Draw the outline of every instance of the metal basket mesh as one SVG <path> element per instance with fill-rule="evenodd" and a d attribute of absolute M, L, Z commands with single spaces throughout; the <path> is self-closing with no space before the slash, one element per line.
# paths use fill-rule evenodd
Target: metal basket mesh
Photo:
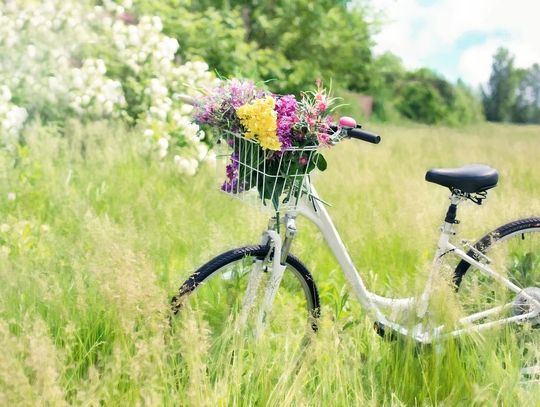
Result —
<path fill-rule="evenodd" d="M 260 209 L 265 209 L 274 211 L 295 210 L 300 199 L 307 191 L 306 183 L 308 174 L 317 167 L 317 162 L 320 156 L 317 152 L 319 146 L 290 147 L 280 151 L 274 151 L 263 149 L 256 141 L 234 133 L 227 133 L 222 140 L 224 147 L 221 152 L 220 156 L 227 157 L 228 161 L 226 168 L 226 182 L 221 174 L 221 190 L 228 195 L 246 202 Z"/>

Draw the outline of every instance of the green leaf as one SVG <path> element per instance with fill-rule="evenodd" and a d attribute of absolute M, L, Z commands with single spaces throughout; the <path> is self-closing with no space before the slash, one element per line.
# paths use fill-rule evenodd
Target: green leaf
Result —
<path fill-rule="evenodd" d="M 318 154 L 315 158 L 317 167 L 321 172 L 326 170 L 327 168 L 327 162 L 323 155 L 322 154 Z"/>

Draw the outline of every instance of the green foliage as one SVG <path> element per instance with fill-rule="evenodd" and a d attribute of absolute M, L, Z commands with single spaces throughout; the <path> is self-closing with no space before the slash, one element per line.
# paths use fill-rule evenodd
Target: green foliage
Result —
<path fill-rule="evenodd" d="M 299 232 L 292 249 L 312 271 L 321 295 L 323 319 L 318 334 L 300 354 L 286 335 L 264 335 L 256 341 L 240 335 L 215 337 L 209 325 L 193 316 L 192 324 L 172 330 L 168 301 L 185 278 L 214 255 L 232 247 L 258 242 L 268 218 L 219 192 L 213 169 L 205 169 L 198 178 L 183 178 L 160 163 L 140 156 L 136 130 L 105 122 L 80 123 L 68 122 L 62 138 L 56 129 L 32 124 L 26 130 L 28 147 L 14 163 L 11 155 L 0 153 L 3 181 L 0 185 L 0 282 L 0 405 L 330 405 L 403 406 L 536 405 L 540 395 L 538 387 L 520 385 L 517 374 L 515 337 L 505 328 L 438 343 L 436 347 L 415 347 L 413 343 L 381 340 L 357 302 L 329 249 L 323 247 L 316 228 L 299 219 Z M 326 153 L 328 169 L 313 179 L 322 197 L 334 205 L 329 210 L 369 288 L 382 294 L 414 295 L 424 279 L 447 201 L 447 190 L 424 182 L 422 172 L 430 166 L 457 165 L 473 160 L 488 162 L 508 175 L 482 207 L 463 205 L 459 226 L 462 237 L 476 237 L 507 220 L 540 212 L 538 165 L 538 126 L 484 125 L 461 129 L 383 125 L 373 129 L 386 138 L 377 148 L 349 139 Z M 459 308 L 448 300 L 440 309 L 457 313 Z M 16 192 L 16 200 L 6 200 L 8 192 Z M 288 321 L 287 309 L 283 309 L 283 321 Z"/>
<path fill-rule="evenodd" d="M 480 105 L 470 90 L 461 82 L 453 85 L 428 69 L 424 68 L 405 74 L 403 79 L 397 83 L 398 98 L 396 106 L 402 115 L 412 120 L 428 124 L 441 123 L 452 125 L 461 125 L 475 122 L 480 119 Z"/>
<path fill-rule="evenodd" d="M 202 10 L 181 0 L 166 0 L 158 2 L 147 0 L 139 0 L 135 4 L 137 11 L 143 15 L 158 15 L 163 19 L 164 33 L 177 39 L 180 44 L 179 55 L 182 60 L 203 60 L 220 75 L 235 76 L 250 76 L 257 73 L 254 55 L 257 51 L 254 43 L 245 41 L 245 29 L 240 10 L 234 9 L 217 9 L 211 6 Z"/>
<path fill-rule="evenodd" d="M 371 42 L 369 27 L 360 9 L 348 10 L 345 2 L 298 0 L 293 1 L 283 0 L 274 2 L 216 1 L 189 2 L 177 0 L 158 2 L 139 0 L 135 5 L 142 14 L 157 14 L 163 17 L 165 33 L 178 39 L 181 45 L 180 54 L 183 58 L 202 58 L 221 75 L 229 77 L 238 76 L 249 77 L 256 80 L 270 81 L 269 86 L 272 90 L 281 93 L 297 93 L 313 86 L 315 79 L 320 78 L 328 82 L 332 81 L 335 86 L 353 90 L 367 90 L 370 84 Z"/>
<path fill-rule="evenodd" d="M 416 71 L 409 72 L 404 68 L 400 59 L 391 53 L 384 53 L 374 59 L 371 69 L 373 73 L 370 88 L 367 93 L 373 97 L 373 119 L 383 121 L 399 121 L 401 117 L 428 124 L 441 123 L 454 126 L 459 126 L 477 122 L 482 120 L 482 113 L 481 106 L 477 98 L 469 88 L 460 80 L 455 85 L 447 81 L 429 69 L 420 69 Z M 354 106 L 357 102 L 357 95 L 344 91 L 337 93 L 351 106 L 340 109 L 340 113 L 347 114 L 358 118 L 362 117 L 362 112 Z"/>
<path fill-rule="evenodd" d="M 515 92 L 518 79 L 514 67 L 514 58 L 507 49 L 500 47 L 493 57 L 492 72 L 486 89 L 482 89 L 483 104 L 486 120 L 498 122 L 511 120 L 512 110 L 515 98 Z"/>
<path fill-rule="evenodd" d="M 361 12 L 357 10 L 347 10 L 344 5 L 331 1 L 313 2 L 309 0 L 301 0 L 291 1 L 284 0 L 273 3 L 264 2 L 258 7 L 254 7 L 251 14 L 250 38 L 255 39 L 262 48 L 273 48 L 291 62 L 286 71 L 288 84 L 282 85 L 281 92 L 297 92 L 310 86 L 317 77 L 327 81 L 333 81 L 335 86 L 353 90 L 366 90 L 369 85 L 369 66 L 371 62 L 371 42 L 369 28 Z"/>
<path fill-rule="evenodd" d="M 201 1 L 167 0 L 159 2 L 137 0 L 136 9 L 143 14 L 157 14 L 163 17 L 165 33 L 178 39 L 181 46 L 179 54 L 182 59 L 203 59 L 222 76 L 229 77 L 246 77 L 259 81 L 267 81 L 269 89 L 280 94 L 301 92 L 312 87 L 315 79 L 321 78 L 355 104 L 354 92 L 372 96 L 374 118 L 380 120 L 396 120 L 401 116 L 424 123 L 442 123 L 460 125 L 481 120 L 480 109 L 476 98 L 464 84 L 453 85 L 426 69 L 408 73 L 399 58 L 389 52 L 373 58 L 371 51 L 373 25 L 367 24 L 366 9 L 348 6 L 347 2 L 298 0 L 281 0 L 266 2 L 205 0 Z M 357 109 L 352 107 L 340 111 L 354 113 Z"/>
<path fill-rule="evenodd" d="M 446 114 L 446 107 L 444 99 L 434 86 L 421 75 L 420 77 L 413 76 L 404 84 L 399 87 L 400 98 L 396 106 L 402 115 L 415 121 L 431 124 L 439 122 L 443 120 Z"/>
<path fill-rule="evenodd" d="M 521 123 L 540 123 L 540 64 L 534 64 L 531 68 L 527 69 L 518 70 L 517 73 L 519 79 L 519 83 L 517 87 L 515 103 L 514 103 L 512 111 L 512 118 L 514 122 Z"/>
<path fill-rule="evenodd" d="M 465 83 L 460 80 L 459 79 L 454 88 L 455 94 L 451 116 L 448 120 L 450 124 L 463 124 L 478 123 L 484 119 L 482 105 L 479 99 Z"/>
<path fill-rule="evenodd" d="M 507 121 L 522 123 L 540 123 L 540 64 L 533 64 L 529 69 L 514 69 L 514 57 L 507 48 L 499 48 L 493 58 L 492 71 L 487 88 L 482 90 L 483 102 L 486 119 L 494 122 Z"/>
<path fill-rule="evenodd" d="M 401 59 L 390 52 L 386 52 L 376 57 L 373 61 L 371 68 L 372 78 L 370 90 L 374 98 L 373 105 L 373 113 L 376 118 L 383 121 L 396 119 L 399 114 L 396 109 L 395 104 L 395 99 L 396 89 L 398 85 L 405 77 L 406 71 L 402 64 Z"/>

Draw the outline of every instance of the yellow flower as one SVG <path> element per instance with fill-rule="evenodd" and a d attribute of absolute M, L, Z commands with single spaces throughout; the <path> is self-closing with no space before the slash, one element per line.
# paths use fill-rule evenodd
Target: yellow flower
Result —
<path fill-rule="evenodd" d="M 270 96 L 261 99 L 257 99 L 251 103 L 246 104 L 236 109 L 236 112 L 242 124 L 246 130 L 244 137 L 251 139 L 256 139 L 263 148 L 276 151 L 281 149 L 281 143 L 277 135 L 277 115 L 274 110 L 275 104 L 275 100 Z"/>

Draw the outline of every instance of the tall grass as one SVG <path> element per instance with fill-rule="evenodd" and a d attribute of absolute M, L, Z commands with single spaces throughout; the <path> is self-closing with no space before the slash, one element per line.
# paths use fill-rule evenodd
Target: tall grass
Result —
<path fill-rule="evenodd" d="M 267 218 L 216 191 L 214 170 L 207 168 L 196 178 L 185 178 L 138 151 L 137 135 L 121 127 L 99 122 L 83 126 L 75 122 L 67 125 L 61 138 L 54 129 L 35 126 L 27 130 L 27 143 L 17 161 L 2 155 L 0 193 L 0 349 L 0 405 L 133 405 L 540 405 L 540 390 L 520 385 L 513 357 L 516 351 L 512 334 L 503 329 L 447 342 L 437 347 L 420 348 L 407 341 L 390 342 L 379 338 L 350 293 L 336 263 L 311 224 L 300 221 L 300 234 L 292 249 L 310 268 L 320 289 L 323 305 L 321 329 L 305 349 L 290 348 L 286 338 L 268 335 L 256 341 L 226 333 L 217 340 L 206 324 L 193 315 L 181 329 L 170 329 L 168 301 L 183 280 L 200 264 L 227 248 L 257 242 Z M 314 179 L 320 194 L 335 206 L 329 209 L 355 262 L 370 288 L 384 294 L 407 295 L 417 293 L 426 273 L 447 203 L 447 190 L 423 181 L 424 171 L 431 166 L 456 166 L 471 162 L 489 163 L 500 170 L 502 180 L 483 206 L 462 205 L 459 215 L 461 236 L 472 239 L 508 220 L 540 213 L 540 127 L 485 125 L 460 130 L 434 127 L 377 125 L 374 129 L 384 137 L 378 147 L 348 140 L 327 153 L 329 169 Z M 6 199 L 9 192 L 16 193 L 16 200 Z"/>

